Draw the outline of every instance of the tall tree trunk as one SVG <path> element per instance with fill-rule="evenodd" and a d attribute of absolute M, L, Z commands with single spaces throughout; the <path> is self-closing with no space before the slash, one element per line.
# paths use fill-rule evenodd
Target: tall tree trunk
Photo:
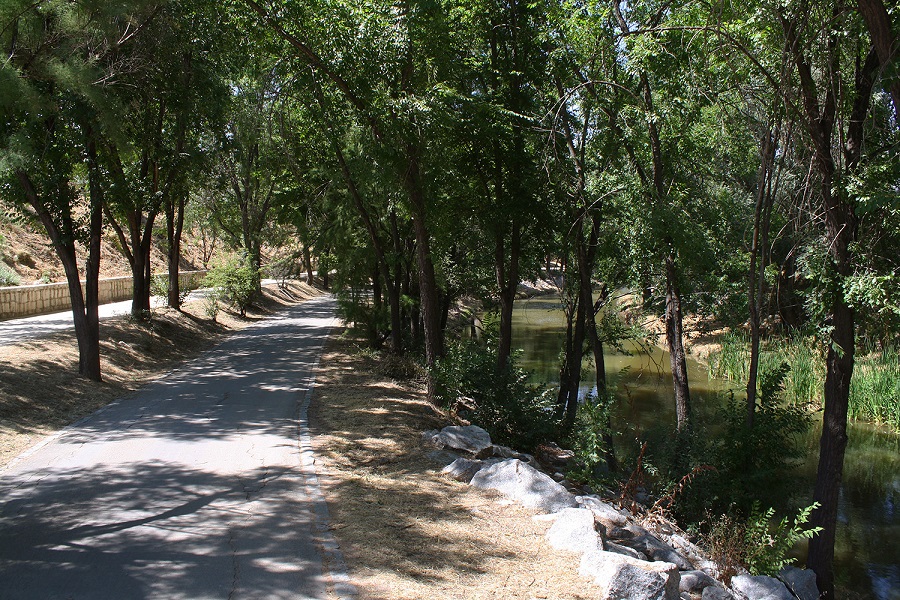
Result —
<path fill-rule="evenodd" d="M 582 300 L 580 286 L 569 299 L 566 314 L 567 321 L 564 354 L 560 374 L 560 387 L 557 398 L 557 418 L 562 420 L 560 435 L 565 436 L 572 430 L 575 422 L 579 400 L 578 396 L 580 387 L 582 359 L 584 354 L 585 326 L 585 304 Z"/>
<path fill-rule="evenodd" d="M 314 279 L 313 272 L 311 255 L 309 245 L 304 243 L 302 253 L 303 251 L 303 260 L 305 269 L 307 276 L 307 282 L 310 286 L 314 284 Z"/>
<path fill-rule="evenodd" d="M 185 199 L 182 195 L 177 201 L 171 198 L 166 204 L 168 254 L 167 255 L 168 271 L 168 306 L 180 310 L 181 300 L 181 294 L 179 276 L 179 272 L 181 256 L 181 244 L 184 220 L 185 204 Z"/>
<path fill-rule="evenodd" d="M 593 272 L 599 235 L 600 215 L 595 212 L 592 218 L 592 225 L 587 244 L 579 244 L 579 258 L 580 302 L 585 306 L 585 327 L 588 341 L 592 350 L 595 366 L 595 379 L 597 391 L 596 401 L 606 406 L 606 418 L 602 435 L 604 446 L 604 456 L 610 471 L 615 472 L 618 467 L 613 441 L 611 414 L 609 409 L 610 397 L 608 393 L 603 344 L 597 330 L 596 316 L 599 309 L 608 298 L 608 291 L 604 285 L 596 306 L 593 300 Z"/>
<path fill-rule="evenodd" d="M 502 233 L 498 232 L 495 249 L 495 271 L 499 293 L 500 315 L 498 349 L 498 369 L 505 369 L 509 364 L 512 347 L 512 317 L 516 292 L 519 279 L 519 266 L 522 228 L 518 220 L 514 218 L 511 232 L 508 269 L 506 265 L 505 247 Z"/>
<path fill-rule="evenodd" d="M 670 254 L 666 259 L 666 306 L 665 321 L 667 346 L 670 356 L 670 362 L 674 389 L 678 432 L 684 432 L 689 428 L 691 419 L 691 408 L 686 359 L 686 354 L 683 343 L 683 334 L 681 296 L 677 278 L 677 273 L 674 255 Z"/>
<path fill-rule="evenodd" d="M 58 225 L 40 198 L 37 190 L 27 173 L 17 169 L 16 176 L 25 193 L 29 203 L 36 212 L 52 243 L 66 275 L 79 355 L 79 374 L 91 380 L 101 381 L 98 304 L 99 244 L 102 226 L 102 215 L 97 217 L 99 198 L 91 194 L 89 255 L 86 267 L 87 282 L 83 291 L 76 256 L 74 226 L 68 207 L 68 182 L 62 183 L 57 190 L 61 200 L 60 205 L 66 207 Z M 89 166 L 97 164 L 92 156 L 89 136 Z M 92 176 L 97 177 L 97 169 L 92 168 Z"/>
<path fill-rule="evenodd" d="M 754 223 L 750 255 L 748 295 L 749 323 L 751 340 L 750 359 L 746 392 L 746 405 L 747 409 L 746 420 L 748 427 L 753 427 L 755 414 L 760 349 L 761 321 L 760 311 L 764 296 L 765 282 L 766 255 L 765 250 L 768 245 L 768 235 L 770 214 L 773 199 L 772 182 L 777 133 L 767 126 L 760 142 L 760 165 L 758 171 Z"/>
<path fill-rule="evenodd" d="M 826 377 L 824 391 L 823 425 L 814 499 L 820 505 L 810 516 L 811 525 L 822 527 L 821 533 L 810 541 L 807 565 L 816 572 L 818 586 L 825 600 L 834 600 L 834 577 L 833 566 L 839 492 L 841 487 L 844 457 L 847 441 L 847 420 L 850 387 L 855 361 L 855 312 L 847 303 L 841 290 L 832 290 L 830 312 L 832 326 L 826 364 Z M 813 164 L 819 178 L 818 194 L 824 213 L 829 257 L 841 280 L 853 275 L 852 247 L 856 237 L 857 222 L 853 207 L 843 190 L 834 188 L 836 167 L 832 149 L 837 101 L 834 90 L 829 87 L 821 113 L 812 95 L 814 91 L 809 64 L 797 53 L 795 57 L 803 88 L 804 100 L 814 147 Z M 872 47 L 864 63 L 857 62 L 853 103 L 844 146 L 844 157 L 847 173 L 853 173 L 858 167 L 862 150 L 864 121 L 868 115 L 878 62 L 877 50 Z M 832 59 L 832 75 L 836 79 L 837 62 Z"/>
<path fill-rule="evenodd" d="M 430 235 L 426 221 L 426 206 L 420 173 L 419 150 L 415 144 L 408 144 L 407 149 L 408 167 L 404 180 L 410 202 L 416 245 L 421 314 L 424 328 L 426 366 L 430 369 L 435 366 L 437 360 L 443 356 L 443 342 L 440 324 L 440 312 L 438 288 L 430 248 Z M 428 375 L 428 398 L 433 398 L 435 390 L 434 376 Z"/>

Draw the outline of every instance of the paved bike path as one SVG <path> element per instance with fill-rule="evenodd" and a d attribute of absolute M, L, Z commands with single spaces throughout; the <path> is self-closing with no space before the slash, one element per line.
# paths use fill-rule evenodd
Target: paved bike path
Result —
<path fill-rule="evenodd" d="M 313 382 L 312 376 L 333 318 L 333 300 L 325 297 L 303 302 L 238 333 L 191 363 L 74 425 L 0 474 L 0 594 L 3 598 L 127 598 L 335 598 L 353 594 L 342 572 L 340 555 L 327 530 L 327 512 L 316 482 L 305 423 L 305 408 Z"/>

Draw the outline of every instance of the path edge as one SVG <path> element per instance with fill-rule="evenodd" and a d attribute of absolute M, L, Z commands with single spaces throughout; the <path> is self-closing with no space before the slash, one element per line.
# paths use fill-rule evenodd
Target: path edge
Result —
<path fill-rule="evenodd" d="M 333 319 L 327 330 L 312 368 L 307 382 L 305 395 L 299 406 L 298 419 L 298 439 L 301 463 L 304 473 L 304 483 L 316 517 L 313 527 L 323 560 L 323 575 L 329 579 L 335 596 L 340 600 L 352 600 L 357 598 L 359 593 L 355 585 L 351 582 L 343 555 L 337 542 L 329 529 L 330 515 L 325 497 L 320 488 L 315 465 L 315 458 L 309 426 L 308 410 L 312 399 L 321 357 L 326 342 L 330 337 L 335 326 Z"/>

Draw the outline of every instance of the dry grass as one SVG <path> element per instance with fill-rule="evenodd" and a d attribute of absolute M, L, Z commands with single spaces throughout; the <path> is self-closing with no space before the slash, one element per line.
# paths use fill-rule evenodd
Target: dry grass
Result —
<path fill-rule="evenodd" d="M 543 539 L 549 524 L 532 520 L 533 512 L 507 503 L 494 494 L 476 490 L 439 474 L 441 466 L 425 456 L 431 450 L 421 445 L 421 432 L 447 424 L 447 419 L 425 401 L 421 385 L 397 382 L 378 374 L 377 359 L 355 350 L 353 342 L 332 338 L 323 356 L 310 415 L 319 473 L 332 517 L 332 525 L 362 599 L 473 599 L 588 598 L 593 596 L 589 582 L 577 576 L 578 556 L 552 550 Z"/>
<path fill-rule="evenodd" d="M 321 293 L 306 284 L 292 283 L 285 291 L 273 286 L 265 288 L 263 296 L 243 320 L 222 310 L 215 323 L 204 316 L 202 302 L 187 303 L 182 312 L 169 309 L 155 309 L 150 325 L 138 323 L 128 317 L 107 318 L 101 322 L 101 369 L 104 381 L 98 384 L 77 376 L 78 354 L 73 332 L 63 332 L 3 347 L 0 357 L 0 468 L 26 449 L 40 440 L 115 400 L 130 393 L 204 351 L 228 335 L 282 308 Z"/>

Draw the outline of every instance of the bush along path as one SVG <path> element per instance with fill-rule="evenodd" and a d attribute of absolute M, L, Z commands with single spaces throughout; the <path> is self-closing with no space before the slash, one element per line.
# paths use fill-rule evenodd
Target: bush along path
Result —
<path fill-rule="evenodd" d="M 558 481 L 542 470 L 541 463 L 531 456 L 491 443 L 489 434 L 477 425 L 428 430 L 423 435 L 424 444 L 436 448 L 429 456 L 447 463 L 441 473 L 477 488 L 497 491 L 504 497 L 540 513 L 534 519 L 552 523 L 544 538 L 551 547 L 581 556 L 577 572 L 599 590 L 599 598 L 606 600 L 688 600 L 817 600 L 819 595 L 813 572 L 786 566 L 775 577 L 751 575 L 745 572 L 731 577 L 728 587 L 722 582 L 720 568 L 675 525 L 660 515 L 647 513 L 635 515 L 618 508 L 596 495 L 576 495 L 579 491 L 564 480 Z"/>

